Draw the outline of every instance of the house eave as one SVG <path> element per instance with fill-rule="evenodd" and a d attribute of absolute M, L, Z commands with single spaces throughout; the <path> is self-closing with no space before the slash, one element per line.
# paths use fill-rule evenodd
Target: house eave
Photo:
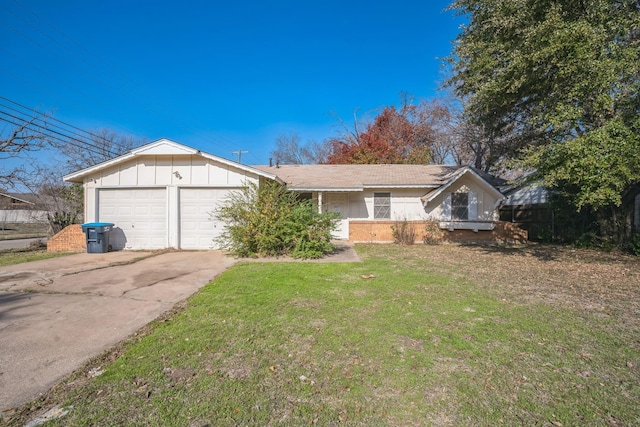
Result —
<path fill-rule="evenodd" d="M 35 203 L 21 198 L 16 196 L 5 193 L 0 192 L 0 196 L 3 196 L 11 199 L 16 200 L 20 202 L 34 206 L 35 204 Z"/>
<path fill-rule="evenodd" d="M 66 182 L 79 183 L 84 183 L 84 178 L 99 171 L 128 161 L 137 157 L 153 155 L 196 155 L 221 164 L 238 169 L 284 184 L 282 180 L 275 175 L 210 154 L 175 142 L 164 138 L 134 149 L 122 155 L 98 164 L 64 176 L 63 179 Z M 153 149 L 165 144 L 173 149 L 173 151 L 164 153 L 155 151 Z"/>
<path fill-rule="evenodd" d="M 431 189 L 440 187 L 436 184 L 364 184 L 363 187 L 365 189 L 427 189 L 431 188 Z"/>
<path fill-rule="evenodd" d="M 498 205 L 506 197 L 497 189 L 470 167 L 466 167 L 453 174 L 453 176 L 444 184 L 434 191 L 430 192 L 421 198 L 426 207 L 426 205 L 448 189 L 454 183 L 463 176 L 468 173 L 473 176 L 487 188 L 491 192 L 496 196 Z"/>
<path fill-rule="evenodd" d="M 294 186 L 290 186 L 292 187 L 287 187 L 289 190 L 299 192 L 362 192 L 364 188 L 360 187 L 310 187 Z"/>

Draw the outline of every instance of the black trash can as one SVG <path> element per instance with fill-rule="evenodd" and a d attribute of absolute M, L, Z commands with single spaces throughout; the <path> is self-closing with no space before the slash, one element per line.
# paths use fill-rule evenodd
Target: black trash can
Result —
<path fill-rule="evenodd" d="M 94 222 L 96 223 L 88 223 L 82 224 L 82 229 L 86 236 L 87 253 L 107 253 L 111 248 L 109 242 L 109 235 L 114 225 L 113 223 Z"/>

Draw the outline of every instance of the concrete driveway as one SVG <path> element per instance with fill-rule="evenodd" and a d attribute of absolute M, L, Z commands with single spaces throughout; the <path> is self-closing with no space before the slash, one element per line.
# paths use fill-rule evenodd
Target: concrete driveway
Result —
<path fill-rule="evenodd" d="M 16 407 L 38 396 L 90 359 L 128 336 L 199 289 L 236 262 L 217 251 L 154 253 L 124 251 L 104 254 L 80 254 L 0 268 L 0 411 Z"/>

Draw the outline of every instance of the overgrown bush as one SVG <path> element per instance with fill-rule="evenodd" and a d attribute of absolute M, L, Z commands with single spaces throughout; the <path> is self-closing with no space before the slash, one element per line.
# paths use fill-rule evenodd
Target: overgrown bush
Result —
<path fill-rule="evenodd" d="M 596 249 L 600 250 L 609 251 L 613 250 L 615 246 L 611 241 L 605 238 L 594 232 L 585 233 L 575 240 L 573 244 L 576 248 L 583 249 Z"/>
<path fill-rule="evenodd" d="M 432 221 L 426 221 L 424 230 L 423 239 L 422 239 L 424 244 L 434 245 L 442 243 L 444 237 L 444 233 L 440 228 L 438 222 Z"/>
<path fill-rule="evenodd" d="M 297 258 L 318 258 L 333 251 L 330 234 L 336 229 L 338 213 L 318 213 L 312 202 L 299 200 L 297 194 L 274 182 L 267 182 L 259 186 L 251 182 L 244 189 L 232 193 L 227 202 L 212 214 L 216 219 L 224 223 L 226 228 L 215 241 L 222 247 L 239 256 L 245 257 L 290 255 Z"/>
<path fill-rule="evenodd" d="M 66 227 L 70 225 L 79 223 L 79 218 L 77 214 L 73 212 L 56 212 L 48 214 L 48 220 L 52 236 L 62 230 Z"/>
<path fill-rule="evenodd" d="M 392 235 L 394 239 L 394 243 L 402 245 L 411 245 L 415 243 L 415 239 L 416 233 L 414 226 L 405 219 L 403 220 L 396 220 L 395 224 L 391 226 L 392 231 Z"/>

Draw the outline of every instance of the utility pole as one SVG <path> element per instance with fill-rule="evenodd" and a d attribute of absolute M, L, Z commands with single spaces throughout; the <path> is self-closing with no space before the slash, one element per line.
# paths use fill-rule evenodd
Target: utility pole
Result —
<path fill-rule="evenodd" d="M 237 154 L 238 156 L 238 163 L 242 163 L 242 155 L 248 153 L 248 151 L 245 151 L 239 150 L 237 151 L 232 151 L 231 154 Z"/>
<path fill-rule="evenodd" d="M 232 151 L 232 154 L 237 154 L 238 156 L 238 163 L 241 163 L 241 158 L 242 154 L 245 154 L 249 152 L 249 151 L 238 150 L 236 151 Z"/>

